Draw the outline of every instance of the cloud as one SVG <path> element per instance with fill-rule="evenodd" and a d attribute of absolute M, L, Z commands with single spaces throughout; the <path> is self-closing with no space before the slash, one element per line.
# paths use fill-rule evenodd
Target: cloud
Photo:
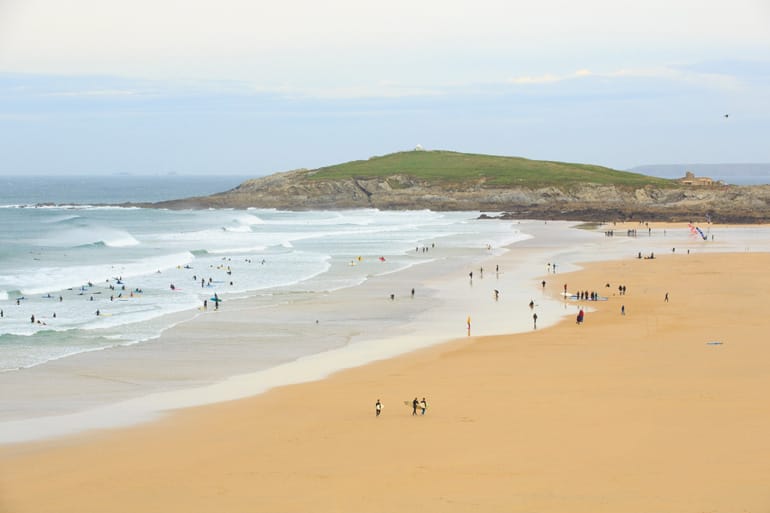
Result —
<path fill-rule="evenodd" d="M 543 75 L 533 76 L 527 75 L 514 77 L 507 80 L 507 83 L 528 85 L 533 84 L 548 84 L 561 82 L 583 78 L 593 76 L 593 73 L 586 69 L 583 69 L 567 74 L 552 74 L 548 73 Z"/>
<path fill-rule="evenodd" d="M 580 56 L 591 70 L 628 63 L 659 62 L 660 56 L 694 60 L 708 54 L 714 58 L 747 53 L 766 54 L 770 46 L 767 0 L 731 0 L 728 6 L 723 0 L 648 0 L 634 3 L 605 0 L 542 0 L 535 2 L 520 0 L 392 0 L 385 4 L 352 0 L 285 0 L 281 2 L 257 2 L 249 0 L 221 0 L 215 5 L 207 0 L 133 0 L 129 2 L 106 2 L 102 0 L 0 0 L 0 70 L 18 72 L 104 74 L 157 79 L 209 79 L 214 77 L 263 83 L 272 86 L 349 89 L 349 82 L 360 77 L 370 84 L 386 79 L 427 88 L 446 80 L 460 81 L 471 75 L 482 80 L 497 78 L 501 62 L 514 62 L 520 69 L 533 70 L 531 75 L 518 77 L 521 83 L 550 83 L 563 80 L 562 76 L 538 72 L 537 63 L 556 70 Z"/>
<path fill-rule="evenodd" d="M 696 87 L 710 87 L 727 90 L 738 90 L 742 85 L 741 78 L 730 74 L 698 71 L 694 68 L 661 66 L 663 67 L 637 68 L 629 68 L 598 72 L 591 71 L 587 69 L 581 69 L 571 73 L 562 74 L 550 73 L 534 76 L 527 75 L 508 78 L 505 83 L 516 85 L 543 85 L 590 79 L 617 80 L 637 80 L 686 83 Z"/>
<path fill-rule="evenodd" d="M 65 91 L 47 93 L 47 95 L 52 96 L 75 97 L 119 97 L 134 96 L 140 93 L 134 90 L 104 89 L 100 90 Z"/>

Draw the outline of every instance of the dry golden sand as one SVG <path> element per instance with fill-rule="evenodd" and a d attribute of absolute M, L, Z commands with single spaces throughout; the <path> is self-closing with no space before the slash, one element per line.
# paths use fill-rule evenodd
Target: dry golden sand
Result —
<path fill-rule="evenodd" d="M 598 290 L 611 296 L 607 302 L 593 303 L 582 327 L 571 321 L 523 335 L 465 339 L 341 373 L 320 382 L 290 386 L 254 398 L 182 411 L 151 424 L 64 440 L 1 448 L 0 511 L 17 513 L 92 512 L 469 512 L 770 512 L 770 349 L 767 298 L 770 287 L 770 254 L 670 255 L 661 258 L 593 264 L 581 272 L 550 278 L 549 291 L 556 297 L 566 281 L 571 289 Z M 427 396 L 428 414 L 415 418 L 404 402 Z M 381 418 L 373 416 L 377 397 L 385 404 Z M 616 296 L 618 283 L 627 285 L 627 296 Z"/>

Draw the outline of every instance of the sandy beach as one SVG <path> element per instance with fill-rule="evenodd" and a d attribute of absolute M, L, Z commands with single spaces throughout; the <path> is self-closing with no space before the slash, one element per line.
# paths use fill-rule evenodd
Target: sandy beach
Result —
<path fill-rule="evenodd" d="M 608 301 L 580 302 L 591 307 L 582 326 L 571 317 L 553 327 L 516 335 L 469 337 L 337 373 L 320 381 L 281 387 L 255 397 L 183 410 L 146 425 L 0 448 L 0 512 L 146 511 L 385 512 L 395 511 L 688 512 L 762 512 L 770 510 L 770 443 L 765 435 L 770 429 L 766 392 L 770 384 L 765 336 L 770 325 L 762 303 L 770 284 L 768 253 L 686 254 L 680 252 L 651 260 L 634 258 L 586 264 L 585 269 L 549 279 L 545 293 L 576 310 L 579 302 L 560 299 L 562 289 L 596 291 Z M 427 414 L 412 416 L 411 399 L 427 397 Z M 374 417 L 374 403 L 379 398 L 384 405 L 381 417 Z M 626 295 L 619 295 L 618 285 L 626 285 Z"/>

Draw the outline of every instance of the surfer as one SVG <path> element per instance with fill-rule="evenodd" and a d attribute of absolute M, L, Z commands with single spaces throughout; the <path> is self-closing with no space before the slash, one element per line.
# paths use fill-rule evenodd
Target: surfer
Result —
<path fill-rule="evenodd" d="M 376 400 L 375 407 L 376 417 L 379 417 L 381 413 L 382 409 L 382 405 L 379 399 Z"/>
<path fill-rule="evenodd" d="M 533 329 L 537 329 L 537 320 L 538 318 L 537 313 L 533 313 Z"/>

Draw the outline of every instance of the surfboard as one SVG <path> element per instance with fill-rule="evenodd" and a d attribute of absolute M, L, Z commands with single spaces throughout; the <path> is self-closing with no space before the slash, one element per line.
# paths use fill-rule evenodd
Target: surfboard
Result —
<path fill-rule="evenodd" d="M 216 302 L 220 302 L 224 301 L 220 298 L 211 297 L 210 300 L 211 301 Z"/>

